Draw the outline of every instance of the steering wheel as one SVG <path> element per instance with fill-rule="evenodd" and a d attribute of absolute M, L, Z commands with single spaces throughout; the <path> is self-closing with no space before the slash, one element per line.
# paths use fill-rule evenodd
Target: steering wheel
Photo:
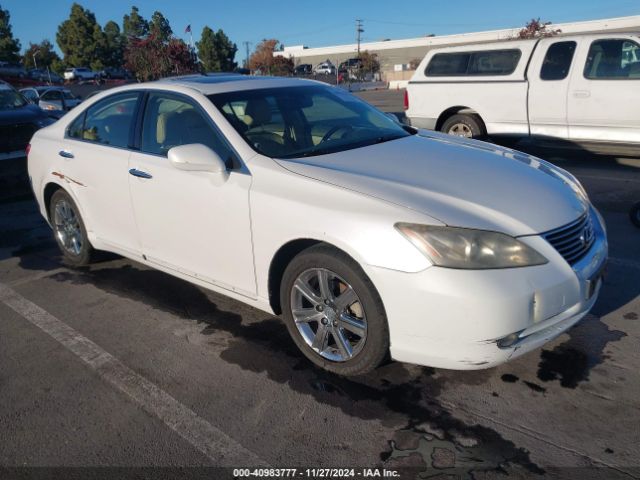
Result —
<path fill-rule="evenodd" d="M 353 126 L 349 125 L 338 125 L 333 127 L 324 135 L 319 143 L 322 143 L 328 140 L 339 131 L 344 130 L 345 130 L 345 135 L 353 130 Z"/>

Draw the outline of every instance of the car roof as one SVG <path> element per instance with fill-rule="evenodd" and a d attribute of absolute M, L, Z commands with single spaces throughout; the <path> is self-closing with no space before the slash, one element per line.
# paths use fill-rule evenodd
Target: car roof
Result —
<path fill-rule="evenodd" d="M 316 85 L 327 85 L 324 83 L 311 80 L 289 77 L 250 76 L 231 73 L 218 73 L 214 74 L 190 75 L 166 78 L 151 83 L 156 84 L 178 85 L 196 90 L 205 95 L 227 92 L 231 91 L 286 87 L 291 86 Z"/>

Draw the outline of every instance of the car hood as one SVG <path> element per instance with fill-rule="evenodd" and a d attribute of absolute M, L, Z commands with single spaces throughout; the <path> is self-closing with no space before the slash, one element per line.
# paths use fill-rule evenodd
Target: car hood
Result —
<path fill-rule="evenodd" d="M 6 125 L 28 123 L 32 123 L 43 118 L 45 115 L 41 109 L 38 106 L 29 104 L 23 107 L 12 109 L 8 109 L 0 110 L 0 125 Z"/>
<path fill-rule="evenodd" d="M 541 233 L 564 225 L 576 219 L 588 209 L 588 202 L 570 174 L 544 161 L 520 152 L 477 141 L 459 139 L 446 135 L 422 131 L 416 135 L 375 145 L 331 154 L 298 159 L 275 159 L 283 167 L 298 174 L 400 205 L 427 215 L 447 225 L 498 231 L 517 236 Z"/>

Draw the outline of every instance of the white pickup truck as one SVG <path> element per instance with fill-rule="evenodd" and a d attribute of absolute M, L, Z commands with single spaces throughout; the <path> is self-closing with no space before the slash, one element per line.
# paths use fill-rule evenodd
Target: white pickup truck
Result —
<path fill-rule="evenodd" d="M 532 40 L 516 40 L 434 49 L 427 53 L 408 85 L 405 98 L 406 115 L 411 125 L 420 128 L 432 129 L 467 137 L 495 135 L 543 137 L 579 143 L 601 142 L 640 145 L 640 36 L 636 34 L 610 34 L 558 36 Z"/>

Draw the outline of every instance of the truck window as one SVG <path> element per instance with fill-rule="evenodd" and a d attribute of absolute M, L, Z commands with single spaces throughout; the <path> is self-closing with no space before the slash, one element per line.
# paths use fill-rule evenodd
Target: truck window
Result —
<path fill-rule="evenodd" d="M 585 66 L 584 73 L 585 78 L 597 80 L 626 79 L 640 79 L 640 46 L 636 43 L 630 40 L 618 39 L 608 39 L 604 40 L 597 40 L 592 43 L 588 54 Z"/>
<path fill-rule="evenodd" d="M 551 44 L 547 51 L 541 68 L 540 77 L 543 80 L 561 80 L 566 78 L 569 72 L 577 43 L 573 41 L 564 41 Z"/>
<path fill-rule="evenodd" d="M 502 50 L 491 50 L 471 52 L 441 53 L 434 55 L 430 61 L 425 71 L 425 76 L 500 76 L 509 75 L 515 71 L 521 56 L 521 51 L 518 49 L 506 49 Z"/>

